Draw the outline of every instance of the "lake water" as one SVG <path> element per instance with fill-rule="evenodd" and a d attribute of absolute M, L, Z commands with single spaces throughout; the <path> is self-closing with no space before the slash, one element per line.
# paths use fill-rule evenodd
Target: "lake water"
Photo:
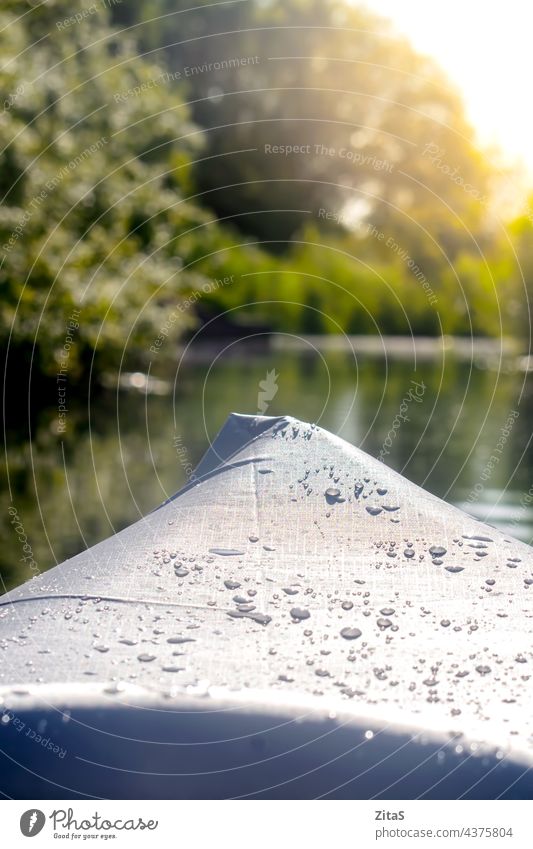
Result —
<path fill-rule="evenodd" d="M 32 416 L 32 438 L 24 437 L 25 427 L 13 424 L 7 431 L 7 464 L 1 480 L 2 547 L 0 557 L 0 572 L 5 590 L 32 575 L 21 544 L 27 540 L 36 569 L 44 570 L 137 520 L 181 487 L 231 411 L 254 414 L 264 407 L 268 415 L 286 414 L 317 423 L 373 455 L 381 454 L 388 465 L 433 493 L 530 543 L 533 534 L 533 461 L 530 424 L 533 411 L 533 377 L 520 370 L 516 355 L 501 357 L 497 348 L 481 349 L 472 357 L 465 342 L 459 351 L 452 341 L 446 347 L 417 343 L 416 356 L 409 341 L 383 355 L 361 344 L 355 354 L 346 345 L 299 343 L 281 339 L 274 347 L 259 350 L 239 341 L 219 351 L 201 349 L 185 355 L 174 373 L 149 377 L 124 375 L 118 389 L 109 388 L 76 402 L 69 396 L 66 433 L 57 435 L 57 409 L 45 406 Z M 11 508 L 16 510 L 19 534 L 15 532 Z"/>

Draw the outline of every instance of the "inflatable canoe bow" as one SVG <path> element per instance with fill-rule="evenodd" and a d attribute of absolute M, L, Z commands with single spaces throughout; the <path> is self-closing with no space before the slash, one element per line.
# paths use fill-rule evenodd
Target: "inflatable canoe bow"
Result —
<path fill-rule="evenodd" d="M 533 552 L 529 547 L 473 520 L 328 432 L 293 419 L 232 415 L 183 491 L 137 523 L 0 598 L 0 789 L 6 797 L 25 799 L 110 798 L 361 798 L 365 799 L 464 798 L 532 798 L 532 708 Z"/>

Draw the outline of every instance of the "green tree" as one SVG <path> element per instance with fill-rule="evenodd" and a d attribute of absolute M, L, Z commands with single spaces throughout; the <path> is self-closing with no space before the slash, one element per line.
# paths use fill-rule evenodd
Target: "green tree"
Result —
<path fill-rule="evenodd" d="M 139 42 L 141 51 L 163 51 L 170 71 L 186 84 L 195 120 L 206 129 L 207 150 L 210 155 L 225 154 L 223 169 L 218 158 L 204 160 L 196 173 L 200 185 L 208 194 L 210 204 L 223 216 L 235 215 L 240 228 L 263 239 L 286 241 L 323 207 L 337 212 L 350 204 L 388 233 L 397 235 L 418 261 L 440 265 L 471 244 L 470 229 L 479 236 L 485 217 L 491 172 L 477 148 L 458 93 L 431 59 L 419 54 L 381 18 L 341 0 L 248 0 L 232 4 L 191 3 L 187 0 L 152 0 L 144 4 L 115 6 L 114 15 Z M 264 145 L 299 146 L 306 151 L 287 155 L 267 153 Z"/>
<path fill-rule="evenodd" d="M 212 214 L 186 198 L 192 192 L 191 163 L 201 150 L 201 136 L 161 66 L 138 58 L 133 39 L 116 36 L 108 24 L 105 6 L 97 4 L 76 16 L 68 0 L 55 0 L 36 6 L 28 0 L 6 0 L 0 13 L 2 68 L 0 72 L 1 101 L 0 194 L 0 343 L 4 352 L 9 344 L 13 369 L 33 353 L 35 369 L 51 374 L 56 372 L 73 310 L 80 314 L 69 354 L 69 379 L 81 375 L 94 355 L 97 370 L 119 366 L 124 348 L 140 361 L 180 295 L 202 284 L 206 277 L 198 270 L 198 258 L 221 246 L 223 239 Z M 176 336 L 192 321 L 192 315 L 182 312 L 173 326 Z"/>

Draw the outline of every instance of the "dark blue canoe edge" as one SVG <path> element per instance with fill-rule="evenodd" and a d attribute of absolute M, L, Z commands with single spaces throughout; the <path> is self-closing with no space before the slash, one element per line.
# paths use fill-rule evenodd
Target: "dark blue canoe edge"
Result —
<path fill-rule="evenodd" d="M 3 692 L 0 705 L 0 734 L 0 791 L 9 798 L 30 799 L 108 798 L 113 799 L 328 798 L 349 799 L 528 799 L 533 797 L 533 766 L 524 753 L 504 751 L 458 735 L 358 716 L 356 710 L 333 711 L 320 706 L 320 699 L 304 699 L 297 707 L 251 700 L 244 695 L 224 698 L 150 693 L 132 688 L 122 694 L 111 685 L 87 685 L 70 692 L 45 687 L 41 693 Z"/>

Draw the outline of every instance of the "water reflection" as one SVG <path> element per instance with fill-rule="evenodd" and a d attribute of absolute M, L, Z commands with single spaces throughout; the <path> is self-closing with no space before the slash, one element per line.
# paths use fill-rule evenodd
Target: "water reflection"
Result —
<path fill-rule="evenodd" d="M 12 428 L 8 435 L 8 464 L 1 479 L 1 510 L 4 537 L 0 565 L 4 589 L 32 575 L 23 538 L 41 571 L 135 521 L 182 486 L 231 411 L 256 414 L 265 396 L 268 415 L 287 413 L 320 424 L 376 457 L 387 446 L 383 458 L 390 466 L 436 494 L 529 542 L 533 534 L 532 456 L 530 443 L 531 391 L 521 372 L 459 361 L 449 351 L 441 358 L 426 358 L 414 367 L 412 359 L 379 357 L 335 351 L 319 352 L 308 346 L 300 350 L 242 351 L 242 346 L 233 346 L 217 354 L 185 358 L 174 375 L 152 375 L 152 382 L 142 378 L 124 378 L 118 391 L 110 388 L 69 408 L 66 433 L 60 438 L 55 431 L 57 411 L 44 407 L 35 418 L 31 440 L 23 437 L 24 427 Z M 520 413 L 502 444 L 502 432 L 512 410 Z M 414 381 L 425 388 L 404 407 Z M 14 505 L 24 536 L 14 528 L 10 505 Z M 498 457 L 487 476 L 487 464 L 494 455 Z"/>

